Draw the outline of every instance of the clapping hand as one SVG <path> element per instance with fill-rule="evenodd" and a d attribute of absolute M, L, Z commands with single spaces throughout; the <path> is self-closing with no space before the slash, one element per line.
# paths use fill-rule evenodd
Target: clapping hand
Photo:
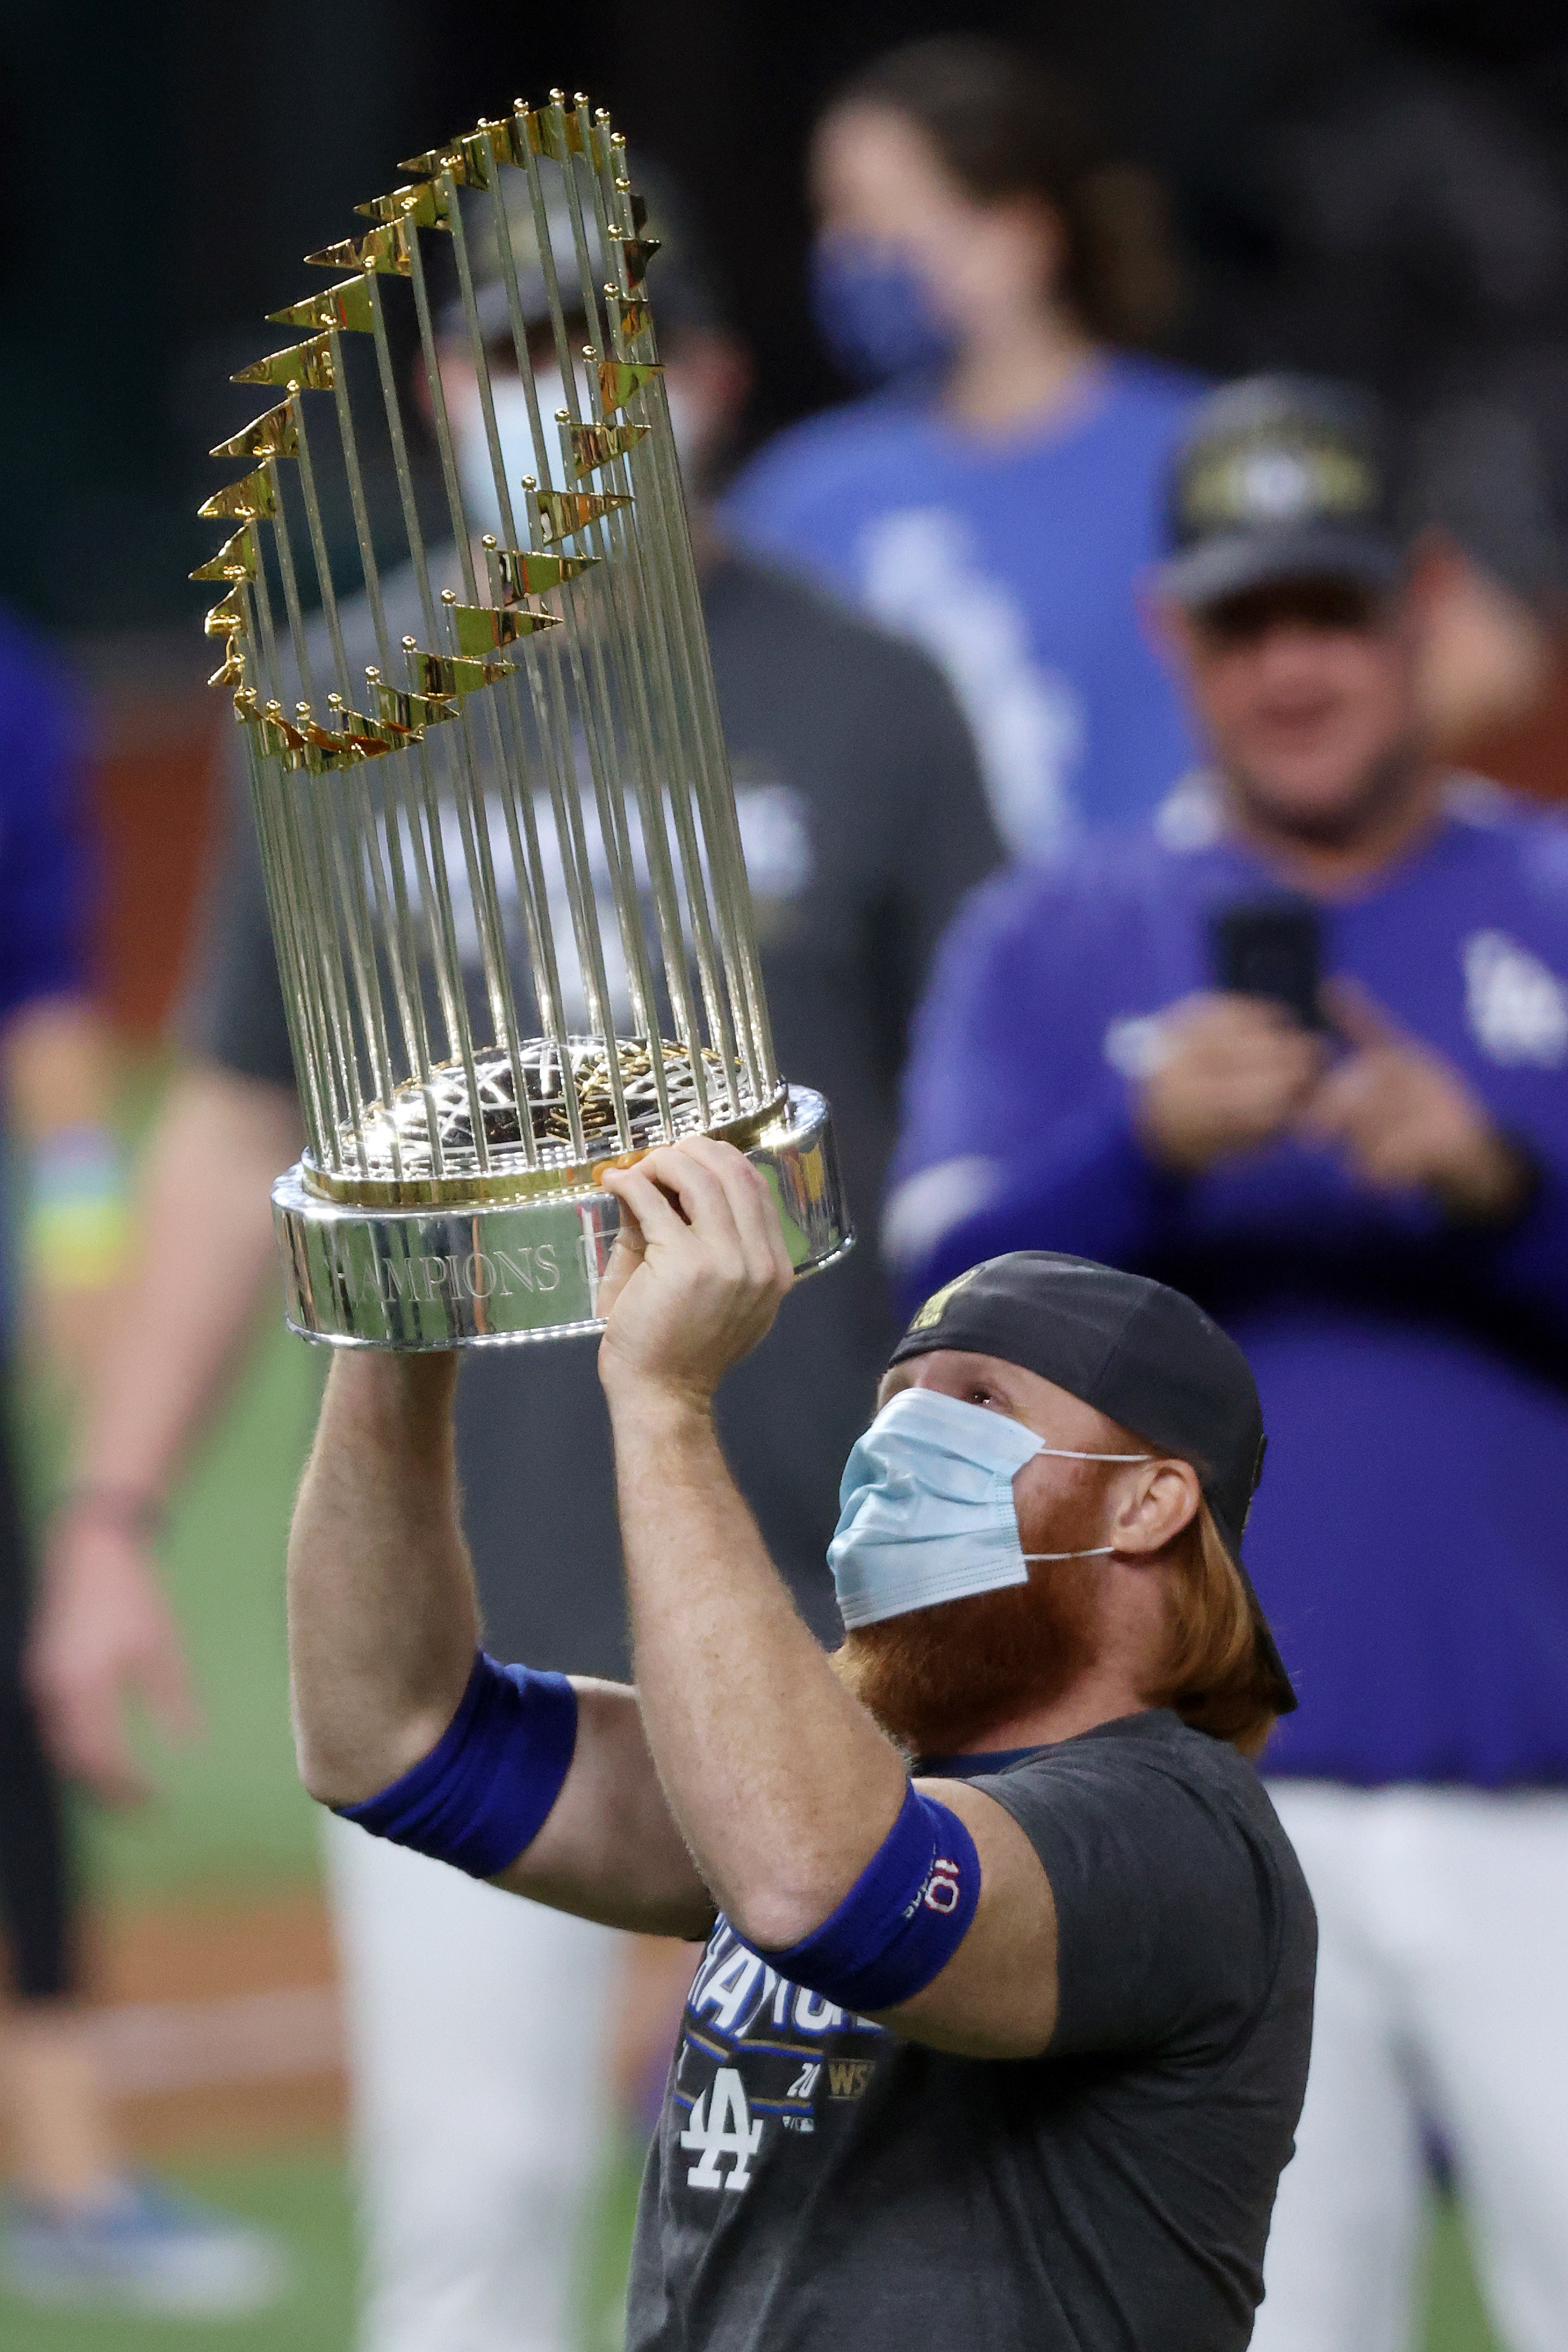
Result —
<path fill-rule="evenodd" d="M 1500 1131 L 1458 1071 L 1439 1053 L 1412 1036 L 1357 982 L 1343 978 L 1324 984 L 1323 1006 L 1347 1051 L 1334 1059 L 1327 1038 L 1307 1032 L 1281 1004 L 1234 994 L 1205 993 L 1185 999 L 1160 1017 L 1158 1055 L 1139 1089 L 1136 1121 L 1150 1155 L 1174 1172 L 1192 1175 L 1291 1133 L 1334 1146 L 1365 1183 L 1386 1192 L 1427 1189 L 1455 1219 L 1480 1223 L 1504 1221 L 1523 1204 L 1532 1180 L 1529 1160 Z"/>
<path fill-rule="evenodd" d="M 1260 1148 L 1290 1128 L 1304 1109 L 1323 1072 L 1325 1042 L 1301 1027 L 1284 1006 L 1259 997 L 1205 992 L 1186 998 L 1159 1016 L 1156 1057 L 1140 1088 L 1136 1119 L 1150 1156 L 1174 1172 L 1194 1176 L 1218 1160 Z"/>
<path fill-rule="evenodd" d="M 1531 1188 L 1531 1170 L 1524 1155 L 1501 1134 L 1458 1071 L 1437 1052 L 1412 1036 L 1358 982 L 1343 978 L 1324 984 L 1325 1009 L 1351 1050 L 1323 1077 L 1299 1120 L 1301 1132 L 1339 1146 L 1358 1175 L 1379 1191 L 1428 1190 L 1457 1220 L 1474 1223 L 1501 1222 L 1520 1209 Z"/>

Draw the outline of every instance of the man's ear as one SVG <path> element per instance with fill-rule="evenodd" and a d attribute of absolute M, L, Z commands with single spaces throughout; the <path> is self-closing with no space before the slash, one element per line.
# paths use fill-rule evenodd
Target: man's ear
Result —
<path fill-rule="evenodd" d="M 1203 1496 L 1196 1472 L 1184 1461 L 1172 1459 L 1156 1462 L 1137 1473 L 1136 1484 L 1129 1489 L 1110 1528 L 1111 1539 L 1118 1552 L 1146 1559 L 1161 1552 L 1195 1520 Z"/>

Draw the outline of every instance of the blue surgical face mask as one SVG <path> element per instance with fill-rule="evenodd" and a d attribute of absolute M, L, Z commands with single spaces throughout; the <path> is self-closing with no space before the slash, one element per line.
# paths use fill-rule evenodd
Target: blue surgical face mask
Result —
<path fill-rule="evenodd" d="M 811 258 L 811 303 L 815 322 L 832 358 L 852 382 L 868 391 L 897 380 L 939 376 L 957 355 L 957 331 L 938 315 L 929 286 L 910 258 L 896 246 L 838 230 L 819 237 Z"/>
<path fill-rule="evenodd" d="M 844 1623 L 848 1631 L 938 1602 L 1028 1581 L 1028 1562 L 1107 1556 L 1115 1548 L 1106 1544 L 1084 1550 L 1026 1555 L 1023 1552 L 1012 1485 L 1019 1470 L 1037 1454 L 1080 1460 L 1136 1463 L 1149 1455 L 1088 1453 L 1049 1447 L 1022 1423 L 987 1409 L 931 1391 L 910 1388 L 891 1399 L 852 1450 L 840 1484 L 840 1518 L 827 1554 Z"/>

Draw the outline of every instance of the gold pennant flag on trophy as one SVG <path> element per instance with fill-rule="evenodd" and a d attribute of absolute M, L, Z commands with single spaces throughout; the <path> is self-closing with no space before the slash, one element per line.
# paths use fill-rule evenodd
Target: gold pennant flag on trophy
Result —
<path fill-rule="evenodd" d="M 617 238 L 616 242 L 621 255 L 628 289 L 635 294 L 646 282 L 647 262 L 660 250 L 661 240 L 635 236 Z"/>
<path fill-rule="evenodd" d="M 453 699 L 489 687 L 513 673 L 516 665 L 497 658 L 438 654 L 419 647 L 413 639 L 403 639 L 416 692 L 424 697 Z"/>
<path fill-rule="evenodd" d="M 255 533 L 248 520 L 224 543 L 216 555 L 188 575 L 195 582 L 231 581 L 255 578 L 258 567 L 258 551 Z"/>
<path fill-rule="evenodd" d="M 664 372 L 658 362 L 604 361 L 598 362 L 597 372 L 601 405 L 606 416 L 625 405 L 637 391 Z"/>
<path fill-rule="evenodd" d="M 456 184 L 483 189 L 490 185 L 490 152 L 488 142 L 493 137 L 496 153 L 503 163 L 515 161 L 510 125 L 505 121 L 483 122 L 473 131 L 458 134 L 444 147 L 429 150 L 418 156 L 400 161 L 397 168 L 421 178 L 434 177 L 449 171 Z"/>
<path fill-rule="evenodd" d="M 343 239 L 305 255 L 306 265 L 331 269 L 358 268 L 382 275 L 411 276 L 412 270 L 406 224 L 399 218 L 373 230 L 360 239 Z"/>
<path fill-rule="evenodd" d="M 633 503 L 629 496 L 622 494 L 541 491 L 534 493 L 533 502 L 537 509 L 541 536 L 548 542 L 574 535 L 593 522 Z"/>
<path fill-rule="evenodd" d="M 362 274 L 341 282 L 278 312 L 268 314 L 268 322 L 308 328 L 373 332 L 374 317 L 370 288 L 367 278 Z"/>
<path fill-rule="evenodd" d="M 333 390 L 335 379 L 329 338 L 323 333 L 302 343 L 268 354 L 230 375 L 232 383 L 281 385 L 290 389 Z"/>
<path fill-rule="evenodd" d="M 343 736 L 368 756 L 374 756 L 424 740 L 424 726 L 406 727 L 399 725 L 388 719 L 370 716 L 342 704 L 335 696 L 330 699 L 336 709 Z"/>
<path fill-rule="evenodd" d="M 383 682 L 378 669 L 368 666 L 365 673 L 381 719 L 410 736 L 420 736 L 428 725 L 457 719 L 459 714 L 449 698 L 393 688 Z"/>
<path fill-rule="evenodd" d="M 293 457 L 298 456 L 298 425 L 290 405 L 287 401 L 259 415 L 230 439 L 214 446 L 208 454 L 215 457 Z"/>
<path fill-rule="evenodd" d="M 387 195 L 372 198 L 353 207 L 358 214 L 377 222 L 405 228 L 447 228 L 449 225 L 448 200 L 437 183 L 432 180 L 395 189 Z"/>
<path fill-rule="evenodd" d="M 571 154 L 584 152 L 583 135 L 574 113 L 563 106 L 563 93 L 552 92 L 551 105 L 533 110 L 521 109 L 517 121 L 533 152 L 564 163 Z"/>
<path fill-rule="evenodd" d="M 277 507 L 271 478 L 264 467 L 226 485 L 206 499 L 197 510 L 199 519 L 250 521 L 261 517 L 271 518 L 276 514 Z"/>
<path fill-rule="evenodd" d="M 595 423 L 573 425 L 569 429 L 574 476 L 579 480 L 631 450 L 647 435 L 648 428 L 646 425 Z"/>
<path fill-rule="evenodd" d="M 606 299 L 617 312 L 622 337 L 627 341 L 633 341 L 648 331 L 652 323 L 652 314 L 647 299 L 641 295 L 625 295 L 611 284 L 606 284 L 605 290 Z"/>
<path fill-rule="evenodd" d="M 488 538 L 484 542 L 494 593 L 500 602 L 509 604 L 552 590 L 592 569 L 599 559 L 584 555 L 570 556 L 524 550 L 501 549 Z"/>
<path fill-rule="evenodd" d="M 547 611 L 521 610 L 509 606 L 470 605 L 443 599 L 445 608 L 451 619 L 458 650 L 462 656 L 485 656 L 508 644 L 561 625 L 559 616 Z"/>

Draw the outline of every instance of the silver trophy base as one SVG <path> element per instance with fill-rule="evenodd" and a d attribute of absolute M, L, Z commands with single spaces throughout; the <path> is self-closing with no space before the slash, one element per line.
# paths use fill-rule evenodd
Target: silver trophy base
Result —
<path fill-rule="evenodd" d="M 619 1223 L 619 1203 L 606 1192 L 590 1189 L 502 1202 L 374 1209 L 323 1198 L 298 1164 L 276 1182 L 271 1198 L 285 1273 L 287 1326 L 299 1336 L 322 1344 L 413 1352 L 553 1339 L 602 1329 L 597 1300 Z M 793 1087 L 777 1119 L 749 1149 L 748 1157 L 765 1174 L 779 1207 L 790 1255 L 799 1275 L 834 1264 L 853 1244 L 826 1102 L 810 1090 Z"/>

